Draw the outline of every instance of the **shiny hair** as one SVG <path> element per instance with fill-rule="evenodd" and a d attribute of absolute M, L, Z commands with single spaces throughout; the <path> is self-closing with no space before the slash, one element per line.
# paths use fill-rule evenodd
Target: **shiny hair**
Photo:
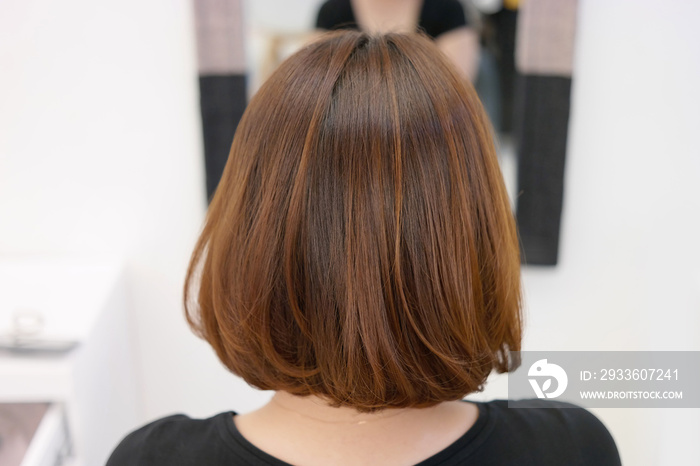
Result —
<path fill-rule="evenodd" d="M 210 343 L 225 366 L 256 388 L 320 396 L 335 406 L 347 406 L 366 412 L 395 407 L 426 407 L 480 390 L 491 371 L 507 372 L 514 364 L 507 351 L 520 349 L 521 333 L 519 254 L 516 230 L 485 113 L 474 91 L 428 38 L 417 35 L 376 35 L 349 31 L 331 33 L 288 58 L 253 97 L 238 127 L 222 179 L 209 208 L 203 231 L 195 248 L 185 284 L 186 315 L 193 330 Z"/>

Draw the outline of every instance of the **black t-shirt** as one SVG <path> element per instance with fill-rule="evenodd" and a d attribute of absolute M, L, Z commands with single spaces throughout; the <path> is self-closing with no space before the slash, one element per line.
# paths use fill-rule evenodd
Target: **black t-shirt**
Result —
<path fill-rule="evenodd" d="M 419 28 L 431 37 L 435 38 L 444 33 L 467 25 L 463 8 L 459 0 L 424 0 L 419 17 Z M 320 29 L 332 30 L 337 29 L 358 29 L 356 21 L 350 0 L 328 0 L 322 4 L 317 16 L 316 27 Z"/>
<path fill-rule="evenodd" d="M 419 466 L 452 466 L 461 465 L 504 466 L 593 465 L 597 466 L 620 465 L 620 459 L 614 442 L 608 431 L 596 417 L 584 409 L 548 400 L 528 400 L 528 406 L 541 404 L 550 408 L 509 408 L 506 399 L 489 402 L 477 402 L 479 413 L 477 421 L 464 435 L 442 451 L 419 463 Z M 253 446 L 238 431 L 233 420 L 234 412 L 225 412 L 208 419 L 192 419 L 183 415 L 170 416 L 151 423 L 129 434 L 118 446 L 108 461 L 107 466 L 190 466 L 243 465 L 290 466 Z"/>

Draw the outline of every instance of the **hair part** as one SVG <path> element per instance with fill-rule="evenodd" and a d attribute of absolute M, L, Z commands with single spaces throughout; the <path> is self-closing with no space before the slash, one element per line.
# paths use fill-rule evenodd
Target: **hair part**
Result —
<path fill-rule="evenodd" d="M 367 411 L 396 407 L 426 407 L 480 390 L 492 370 L 504 372 L 513 367 L 507 351 L 520 349 L 521 333 L 519 257 L 516 229 L 495 152 L 487 119 L 476 94 L 429 39 L 416 35 L 391 34 L 374 36 L 346 30 L 329 34 L 287 59 L 253 97 L 237 129 L 223 177 L 210 206 L 204 228 L 193 253 L 185 285 L 186 316 L 194 331 L 209 342 L 225 366 L 257 388 L 324 397 L 332 404 Z"/>

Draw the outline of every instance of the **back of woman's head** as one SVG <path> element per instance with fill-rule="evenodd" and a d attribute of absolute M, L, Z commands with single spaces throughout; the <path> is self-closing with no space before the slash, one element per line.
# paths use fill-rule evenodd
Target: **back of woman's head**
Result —
<path fill-rule="evenodd" d="M 481 388 L 491 370 L 508 371 L 508 350 L 519 350 L 521 337 L 519 255 L 515 228 L 485 115 L 474 92 L 428 39 L 414 35 L 371 36 L 357 32 L 333 33 L 300 51 L 281 65 L 252 100 L 237 129 L 223 178 L 213 199 L 202 234 L 193 255 L 184 292 L 190 325 L 213 346 L 223 364 L 255 387 L 323 397 L 333 404 L 368 411 L 391 407 L 422 407 L 460 398 Z"/>

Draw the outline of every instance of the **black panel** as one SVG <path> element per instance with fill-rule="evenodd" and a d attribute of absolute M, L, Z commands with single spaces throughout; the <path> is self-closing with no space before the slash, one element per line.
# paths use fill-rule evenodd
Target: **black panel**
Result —
<path fill-rule="evenodd" d="M 246 75 L 218 75 L 214 76 L 199 76 L 201 114 L 202 118 L 205 159 L 206 180 L 207 196 L 210 201 L 221 178 L 229 153 L 234 134 L 247 104 L 246 85 Z"/>
<path fill-rule="evenodd" d="M 523 263 L 537 265 L 556 265 L 558 258 L 561 216 L 563 202 L 565 162 L 570 104 L 571 78 L 527 75 L 519 77 L 516 101 L 516 141 L 518 149 L 518 182 L 516 215 L 520 235 Z"/>

